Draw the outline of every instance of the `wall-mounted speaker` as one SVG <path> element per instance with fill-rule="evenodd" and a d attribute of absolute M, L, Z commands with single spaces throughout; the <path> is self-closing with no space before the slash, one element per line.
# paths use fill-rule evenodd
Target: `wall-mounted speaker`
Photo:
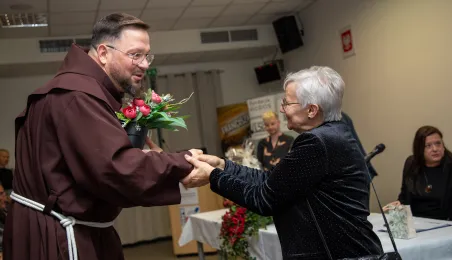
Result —
<path fill-rule="evenodd" d="M 295 16 L 284 16 L 273 22 L 274 31 L 275 31 L 279 44 L 282 53 L 285 53 L 303 46 L 303 41 L 301 35 L 300 29 L 298 27 L 297 22 Z"/>
<path fill-rule="evenodd" d="M 254 68 L 257 80 L 259 84 L 263 84 L 274 81 L 281 80 L 282 76 L 283 63 L 282 60 L 278 60 L 270 62 L 269 62 L 264 65 Z"/>

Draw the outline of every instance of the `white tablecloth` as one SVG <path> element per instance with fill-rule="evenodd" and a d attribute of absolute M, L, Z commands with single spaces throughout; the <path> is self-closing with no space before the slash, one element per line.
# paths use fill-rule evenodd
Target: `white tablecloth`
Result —
<path fill-rule="evenodd" d="M 452 227 L 447 227 L 428 231 L 419 232 L 415 238 L 408 240 L 396 239 L 396 245 L 403 259 L 416 260 L 452 260 Z M 193 240 L 208 244 L 215 248 L 220 249 L 220 243 L 219 235 L 221 227 L 221 218 L 227 210 L 220 210 L 196 214 L 191 216 L 184 227 L 179 242 L 181 246 Z M 280 243 L 274 225 L 270 225 L 265 229 L 260 229 L 258 237 L 250 240 L 250 253 L 259 259 L 272 260 L 277 260 L 282 259 Z M 385 228 L 383 226 L 384 222 L 381 214 L 372 213 L 368 218 L 381 241 L 385 252 L 389 252 L 393 251 L 392 244 L 387 233 L 378 231 Z M 445 223 L 452 224 L 452 222 L 426 219 L 420 218 L 414 218 L 415 226 L 432 221 L 439 223 Z"/>

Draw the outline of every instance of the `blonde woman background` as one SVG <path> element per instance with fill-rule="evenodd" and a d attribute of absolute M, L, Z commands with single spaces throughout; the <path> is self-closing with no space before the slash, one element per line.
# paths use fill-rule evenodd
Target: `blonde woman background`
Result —
<path fill-rule="evenodd" d="M 264 113 L 262 117 L 264 122 L 265 130 L 268 132 L 269 136 L 263 139 L 258 143 L 257 152 L 257 157 L 259 161 L 262 165 L 262 169 L 266 171 L 270 170 L 278 164 L 286 155 L 289 151 L 294 138 L 288 135 L 283 134 L 280 129 L 280 122 L 275 112 L 269 111 Z"/>

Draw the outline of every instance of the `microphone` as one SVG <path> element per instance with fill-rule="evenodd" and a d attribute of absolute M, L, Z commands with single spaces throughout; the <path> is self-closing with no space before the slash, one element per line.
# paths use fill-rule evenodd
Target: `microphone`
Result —
<path fill-rule="evenodd" d="M 385 145 L 381 143 L 382 144 L 379 144 L 375 147 L 373 151 L 366 155 L 365 158 L 366 163 L 370 163 L 368 162 L 375 156 L 379 154 L 385 150 Z"/>

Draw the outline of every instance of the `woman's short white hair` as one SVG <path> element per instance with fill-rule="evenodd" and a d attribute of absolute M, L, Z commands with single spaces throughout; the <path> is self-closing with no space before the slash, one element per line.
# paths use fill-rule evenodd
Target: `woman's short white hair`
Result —
<path fill-rule="evenodd" d="M 334 70 L 328 67 L 313 66 L 308 69 L 301 70 L 295 73 L 288 74 L 284 82 L 284 90 L 289 83 L 295 83 L 296 87 L 296 95 L 299 103 L 305 108 L 308 104 L 316 104 L 321 108 L 324 114 L 324 121 L 338 121 L 342 119 L 341 112 L 342 100 L 345 88 L 345 84 L 340 75 Z"/>

